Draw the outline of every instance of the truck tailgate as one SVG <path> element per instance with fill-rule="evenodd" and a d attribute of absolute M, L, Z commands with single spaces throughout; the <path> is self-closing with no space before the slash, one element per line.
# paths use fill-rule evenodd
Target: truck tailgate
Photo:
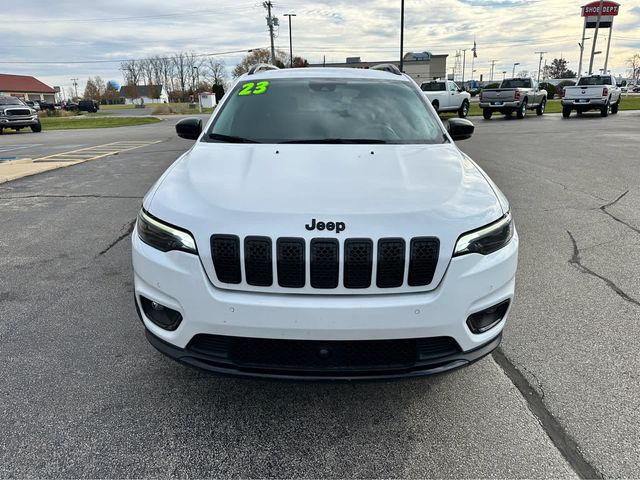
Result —
<path fill-rule="evenodd" d="M 564 98 L 573 100 L 578 99 L 586 99 L 601 98 L 605 95 L 603 95 L 604 86 L 570 86 L 564 88 Z"/>
<path fill-rule="evenodd" d="M 484 90 L 482 98 L 484 102 L 498 103 L 499 102 L 514 102 L 515 89 L 490 89 L 488 90 Z"/>

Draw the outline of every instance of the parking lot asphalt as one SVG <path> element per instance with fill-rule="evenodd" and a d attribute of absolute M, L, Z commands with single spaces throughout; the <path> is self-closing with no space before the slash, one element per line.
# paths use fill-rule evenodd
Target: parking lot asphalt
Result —
<path fill-rule="evenodd" d="M 587 115 L 564 120 L 558 115 L 521 120 L 475 119 L 476 136 L 458 145 L 487 171 L 511 201 L 521 243 L 517 297 L 501 348 L 505 356 L 489 357 L 468 368 L 444 376 L 392 383 L 342 384 L 281 383 L 217 377 L 191 370 L 163 357 L 147 344 L 133 305 L 129 234 L 144 193 L 175 158 L 192 144 L 173 135 L 173 120 L 139 128 L 41 133 L 38 143 L 76 145 L 93 138 L 160 139 L 159 144 L 0 185 L 0 382 L 3 386 L 0 398 L 0 476 L 79 477 L 206 476 L 229 477 L 574 477 L 585 473 L 557 449 L 560 441 L 576 442 L 579 456 L 596 472 L 608 477 L 640 477 L 637 442 L 640 437 L 639 346 L 640 290 L 636 279 L 640 260 L 640 171 L 637 160 L 639 111 L 603 118 Z M 532 393 L 513 383 L 511 367 L 527 377 Z M 551 431 L 543 416 L 550 415 L 561 431 Z M 538 396 L 545 411 L 535 408 L 528 396 Z M 10 142 L 0 136 L 0 150 Z"/>

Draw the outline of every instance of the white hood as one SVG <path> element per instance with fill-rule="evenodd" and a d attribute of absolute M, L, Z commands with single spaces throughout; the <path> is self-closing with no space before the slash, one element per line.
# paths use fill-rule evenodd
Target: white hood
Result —
<path fill-rule="evenodd" d="M 463 233 L 499 219 L 504 213 L 497 194 L 478 168 L 452 144 L 432 145 L 373 145 L 238 144 L 197 142 L 192 149 L 172 167 L 145 199 L 144 208 L 159 219 L 186 229 L 194 235 L 203 264 L 214 284 L 229 289 L 215 279 L 209 243 L 212 234 L 259 235 L 272 237 L 335 238 L 341 241 L 347 238 L 403 237 L 407 241 L 416 236 L 434 236 L 440 239 L 440 261 L 432 284 L 423 290 L 435 289 L 446 270 L 457 238 Z M 344 222 L 344 232 L 308 230 L 304 227 L 313 220 L 327 222 Z M 262 290 L 249 286 L 242 286 L 243 290 Z M 304 288 L 297 293 L 308 293 Z"/>

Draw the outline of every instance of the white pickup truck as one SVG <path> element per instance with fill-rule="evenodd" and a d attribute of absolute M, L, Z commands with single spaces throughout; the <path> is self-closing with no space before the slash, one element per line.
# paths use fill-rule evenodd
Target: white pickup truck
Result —
<path fill-rule="evenodd" d="M 599 110 L 602 117 L 608 116 L 609 112 L 615 115 L 618 111 L 621 99 L 621 89 L 617 85 L 611 75 L 592 75 L 581 77 L 576 86 L 569 86 L 564 88 L 562 100 L 563 111 L 562 112 L 564 118 L 569 118 L 573 109 L 579 115 L 588 110 Z"/>
<path fill-rule="evenodd" d="M 432 81 L 423 82 L 420 87 L 429 101 L 437 112 L 457 112 L 460 118 L 464 118 L 468 115 L 471 95 L 467 92 L 463 91 L 455 82 L 447 80 L 436 80 Z"/>

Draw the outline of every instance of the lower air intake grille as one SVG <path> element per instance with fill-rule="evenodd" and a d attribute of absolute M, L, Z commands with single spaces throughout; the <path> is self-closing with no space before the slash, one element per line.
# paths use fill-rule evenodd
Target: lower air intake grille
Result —
<path fill-rule="evenodd" d="M 321 372 L 326 371 L 332 372 L 373 369 L 408 368 L 425 361 L 432 362 L 462 352 L 456 341 L 450 337 L 439 337 L 412 339 L 347 341 L 286 340 L 220 336 L 216 335 L 199 334 L 194 336 L 188 345 L 187 350 L 219 362 L 232 365 L 239 368 L 300 370 Z"/>
<path fill-rule="evenodd" d="M 240 248 L 239 237 L 232 235 L 213 235 L 211 238 L 211 245 L 213 261 L 216 274 L 221 282 L 235 284 L 241 283 L 240 256 Z"/>

